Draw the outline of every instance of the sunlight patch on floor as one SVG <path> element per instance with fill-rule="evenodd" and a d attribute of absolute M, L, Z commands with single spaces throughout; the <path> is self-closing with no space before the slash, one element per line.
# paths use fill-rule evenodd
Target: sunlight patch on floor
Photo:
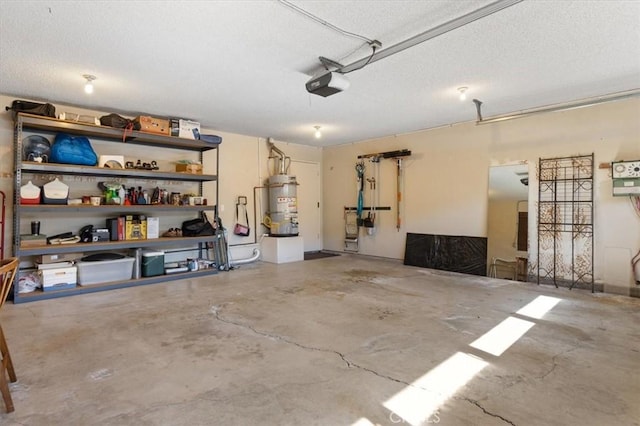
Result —
<path fill-rule="evenodd" d="M 541 319 L 548 312 L 558 304 L 562 299 L 546 296 L 541 295 L 515 313 L 532 318 L 537 319 Z"/>
<path fill-rule="evenodd" d="M 535 323 L 517 318 L 513 317 L 509 317 L 469 345 L 470 346 L 496 356 L 499 356 L 507 349 L 522 337 Z"/>
<path fill-rule="evenodd" d="M 459 388 L 463 386 L 489 363 L 475 356 L 466 353 L 458 352 L 418 379 L 388 400 L 382 404 L 400 418 L 412 425 L 420 425 L 428 422 L 430 418 L 446 400 L 452 396 Z"/>

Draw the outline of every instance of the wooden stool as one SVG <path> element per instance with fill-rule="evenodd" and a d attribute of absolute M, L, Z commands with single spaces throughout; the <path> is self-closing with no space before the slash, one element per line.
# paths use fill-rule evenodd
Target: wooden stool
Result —
<path fill-rule="evenodd" d="M 5 371 L 7 372 L 11 382 L 16 382 L 17 378 L 15 372 L 1 325 L 0 326 L 0 356 L 2 369 L 0 371 L 0 390 L 5 403 L 7 412 L 14 412 L 14 407 L 6 377 Z M 19 263 L 18 258 L 8 258 L 0 261 L 0 276 L 2 280 L 0 288 L 0 308 L 2 308 L 10 290 L 16 273 L 18 269 Z"/>

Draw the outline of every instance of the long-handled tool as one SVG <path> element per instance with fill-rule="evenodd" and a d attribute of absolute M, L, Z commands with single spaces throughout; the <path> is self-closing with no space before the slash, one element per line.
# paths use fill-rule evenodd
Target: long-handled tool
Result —
<path fill-rule="evenodd" d="M 397 219 L 396 217 L 396 226 L 399 233 L 402 224 L 401 221 L 401 214 L 403 185 L 402 164 L 402 157 L 410 156 L 412 151 L 405 149 L 401 150 L 391 151 L 373 154 L 359 155 L 357 159 L 369 158 L 384 159 L 396 159 L 397 169 L 397 188 L 396 211 Z M 363 170 L 363 177 L 364 175 L 364 164 L 362 164 Z M 360 190 L 362 193 L 362 184 Z M 356 168 L 357 171 L 358 164 Z"/>
<path fill-rule="evenodd" d="M 397 158 L 397 200 L 396 205 L 397 223 L 396 225 L 398 233 L 401 227 L 401 214 L 402 192 L 402 158 Z"/>
<path fill-rule="evenodd" d="M 370 209 L 366 218 L 364 218 L 363 224 L 367 229 L 367 233 L 372 236 L 374 232 L 375 222 L 375 214 L 376 202 L 375 197 L 376 181 L 375 176 L 371 178 L 367 178 L 367 182 L 369 182 L 371 192 Z"/>
<path fill-rule="evenodd" d="M 357 216 L 358 226 L 362 225 L 362 214 L 364 207 L 364 179 L 365 165 L 363 159 L 356 164 L 355 168 L 357 175 L 358 185 Z"/>

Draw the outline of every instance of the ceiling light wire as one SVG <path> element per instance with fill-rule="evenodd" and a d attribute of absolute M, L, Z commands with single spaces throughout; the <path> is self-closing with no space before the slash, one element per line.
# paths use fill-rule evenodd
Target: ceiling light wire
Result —
<path fill-rule="evenodd" d="M 342 29 L 318 17 L 286 0 L 279 0 L 280 3 L 289 8 L 305 16 L 343 35 L 350 37 L 357 38 L 366 42 L 370 44 L 374 42 L 374 40 L 365 37 Z"/>
<path fill-rule="evenodd" d="M 371 49 L 372 47 L 372 53 L 363 65 L 357 68 L 353 69 L 349 69 L 348 71 L 343 71 L 341 68 L 337 71 L 343 74 L 347 74 L 361 69 L 368 65 L 370 63 L 376 52 L 376 46 L 372 44 Z"/>
<path fill-rule="evenodd" d="M 362 62 L 372 63 L 434 38 L 500 11 L 523 1 L 524 0 L 498 0 L 488 5 L 482 7 L 464 15 L 446 22 L 433 28 L 423 32 L 380 51 L 373 57 L 365 61 L 364 58 L 347 65 L 337 72 L 345 74 L 355 69 L 360 69 Z"/>

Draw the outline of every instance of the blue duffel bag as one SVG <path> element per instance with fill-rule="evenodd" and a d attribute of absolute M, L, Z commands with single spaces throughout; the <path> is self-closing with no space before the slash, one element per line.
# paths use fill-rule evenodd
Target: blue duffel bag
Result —
<path fill-rule="evenodd" d="M 51 147 L 50 162 L 79 165 L 95 166 L 98 162 L 98 158 L 87 137 L 81 136 L 74 137 L 64 133 L 57 133 L 54 142 Z"/>

